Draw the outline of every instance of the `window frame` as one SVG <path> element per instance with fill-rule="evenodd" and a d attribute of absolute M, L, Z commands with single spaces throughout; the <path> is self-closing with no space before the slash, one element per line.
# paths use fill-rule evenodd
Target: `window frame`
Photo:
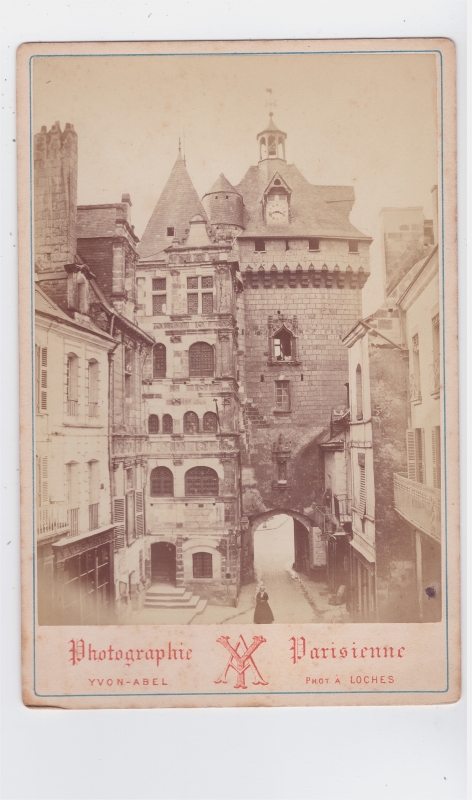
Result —
<path fill-rule="evenodd" d="M 198 341 L 191 344 L 189 348 L 189 378 L 195 377 L 197 378 L 208 377 L 214 377 L 215 371 L 215 356 L 214 347 L 207 342 Z M 209 367 L 203 368 L 201 365 L 203 352 L 210 353 L 211 351 L 211 368 Z M 199 352 L 199 364 L 198 368 L 192 366 L 192 358 L 193 354 Z"/>
<path fill-rule="evenodd" d="M 151 498 L 166 497 L 174 497 L 174 474 L 169 468 L 163 465 L 158 465 L 151 470 L 150 475 L 150 485 L 149 490 Z M 160 477 L 161 487 L 165 487 L 160 491 L 155 491 L 156 484 L 158 479 L 158 474 Z M 169 482 L 166 490 L 165 486 L 165 481 Z"/>
<path fill-rule="evenodd" d="M 185 497 L 217 497 L 219 493 L 219 477 L 217 472 L 212 468 L 205 466 L 199 466 L 188 469 L 184 474 Z M 197 483 L 197 488 L 200 489 L 204 487 L 205 481 L 209 483 L 210 479 L 215 483 L 209 488 L 217 490 L 215 491 L 198 491 L 190 490 L 189 481 L 194 479 L 200 481 L 199 486 Z"/>
<path fill-rule="evenodd" d="M 153 347 L 152 352 L 152 368 L 153 380 L 157 380 L 166 378 L 167 368 L 167 349 L 165 345 L 161 342 L 157 342 Z M 163 365 L 160 368 L 156 367 L 156 361 L 158 360 L 156 357 L 156 353 L 160 353 L 164 354 L 161 356 Z"/>
<path fill-rule="evenodd" d="M 274 413 L 290 413 L 292 409 L 291 402 L 290 381 L 285 379 L 283 380 L 275 380 L 274 383 L 275 404 Z M 279 403 L 279 390 L 281 390 L 282 402 Z M 284 392 L 287 399 L 286 403 L 283 402 Z"/>
<path fill-rule="evenodd" d="M 154 435 L 159 434 L 160 431 L 159 418 L 157 414 L 150 414 L 148 418 L 148 432 L 150 435 Z M 151 421 L 152 419 L 152 424 L 157 423 L 156 428 L 156 430 L 151 430 Z"/>
<path fill-rule="evenodd" d="M 205 551 L 199 551 L 192 554 L 192 572 L 193 578 L 198 580 L 205 579 L 213 579 L 213 555 Z"/>

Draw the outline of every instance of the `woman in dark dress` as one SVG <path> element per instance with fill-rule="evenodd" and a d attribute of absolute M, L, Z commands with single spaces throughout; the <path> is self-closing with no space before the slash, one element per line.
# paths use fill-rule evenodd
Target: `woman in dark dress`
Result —
<path fill-rule="evenodd" d="M 270 624 L 275 620 L 271 609 L 268 603 L 268 595 L 263 585 L 261 585 L 256 595 L 256 603 L 254 615 L 254 623 L 259 624 Z"/>

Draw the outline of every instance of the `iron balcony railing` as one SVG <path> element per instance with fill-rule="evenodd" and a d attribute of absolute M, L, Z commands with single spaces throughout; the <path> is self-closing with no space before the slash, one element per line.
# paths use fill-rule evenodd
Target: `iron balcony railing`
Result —
<path fill-rule="evenodd" d="M 37 532 L 38 536 L 44 536 L 67 531 L 68 525 L 68 516 L 66 506 L 64 502 L 58 502 L 42 506 L 37 509 Z"/>
<path fill-rule="evenodd" d="M 414 402 L 417 401 L 417 402 L 421 401 L 421 397 L 420 378 L 416 373 L 412 373 L 409 377 L 410 391 L 410 400 Z"/>
<path fill-rule="evenodd" d="M 74 536 L 79 533 L 79 508 L 74 508 L 72 509 L 68 509 L 68 522 L 70 530 L 68 536 Z"/>
<path fill-rule="evenodd" d="M 89 531 L 93 530 L 99 527 L 99 503 L 89 504 Z"/>
<path fill-rule="evenodd" d="M 433 395 L 438 394 L 440 390 L 440 363 L 438 359 L 431 364 L 429 368 L 430 384 L 430 393 Z"/>
<path fill-rule="evenodd" d="M 345 494 L 343 495 L 335 494 L 333 495 L 334 503 L 334 513 L 336 518 L 341 524 L 351 522 L 352 518 L 351 503 L 351 499 Z"/>
<path fill-rule="evenodd" d="M 314 505 L 314 518 L 315 524 L 322 532 L 322 534 L 327 535 L 334 533 L 337 529 L 337 521 L 334 515 L 328 510 L 326 508 L 322 509 Z"/>
<path fill-rule="evenodd" d="M 72 400 L 68 399 L 67 402 L 67 412 L 68 416 L 77 416 L 78 414 L 78 401 L 76 400 Z"/>
<path fill-rule="evenodd" d="M 439 543 L 441 539 L 441 493 L 439 489 L 408 479 L 406 475 L 400 474 L 394 474 L 394 503 L 396 512 L 415 528 L 421 532 L 428 535 Z"/>

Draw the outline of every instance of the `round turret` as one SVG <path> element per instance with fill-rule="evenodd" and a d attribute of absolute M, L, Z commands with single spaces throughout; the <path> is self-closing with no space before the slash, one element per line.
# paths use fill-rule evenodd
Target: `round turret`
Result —
<path fill-rule="evenodd" d="M 210 223 L 218 230 L 235 229 L 235 233 L 243 228 L 243 200 L 241 196 L 225 177 L 222 173 L 209 192 L 205 194 L 202 200 L 203 206 L 208 216 Z"/>

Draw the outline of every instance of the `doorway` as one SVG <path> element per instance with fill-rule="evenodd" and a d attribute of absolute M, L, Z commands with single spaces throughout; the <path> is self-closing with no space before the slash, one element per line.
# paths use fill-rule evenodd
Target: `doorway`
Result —
<path fill-rule="evenodd" d="M 175 586 L 176 582 L 176 545 L 166 542 L 159 542 L 151 545 L 151 579 L 152 583 L 167 583 Z"/>

